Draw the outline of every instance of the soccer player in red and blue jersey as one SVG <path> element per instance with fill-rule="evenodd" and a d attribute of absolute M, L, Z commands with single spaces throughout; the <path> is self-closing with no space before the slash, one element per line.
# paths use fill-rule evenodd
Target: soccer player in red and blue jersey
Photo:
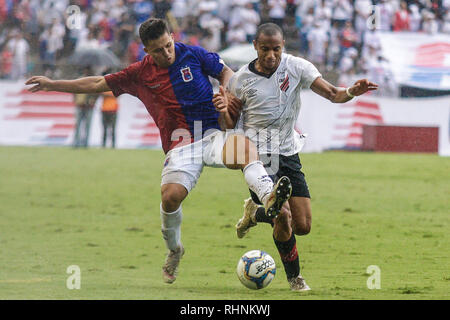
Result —
<path fill-rule="evenodd" d="M 202 48 L 175 42 L 164 20 L 151 18 L 140 25 L 139 34 L 147 54 L 142 61 L 133 64 L 119 72 L 103 76 L 93 76 L 72 80 L 52 80 L 42 76 L 32 77 L 26 81 L 26 85 L 34 85 L 29 91 L 56 91 L 76 93 L 97 93 L 111 91 L 116 96 L 126 93 L 137 97 L 141 100 L 159 128 L 163 147 L 166 157 L 162 174 L 160 211 L 163 237 L 169 251 L 163 269 L 163 280 L 169 284 L 175 281 L 179 263 L 184 251 L 181 239 L 182 202 L 195 185 L 205 165 L 215 167 L 226 167 L 232 169 L 241 169 L 249 188 L 259 196 L 269 216 L 278 215 L 283 204 L 290 196 L 292 187 L 288 178 L 282 178 L 274 185 L 258 156 L 256 146 L 244 136 L 219 130 L 229 127 L 233 123 L 232 114 L 226 110 L 217 111 L 212 103 L 213 91 L 209 76 L 218 79 L 221 85 L 226 86 L 233 73 L 222 61 L 216 53 L 211 53 Z M 229 97 L 236 111 L 240 106 L 240 100 Z M 244 157 L 236 155 L 240 150 Z M 244 146 L 236 152 L 237 146 Z"/>

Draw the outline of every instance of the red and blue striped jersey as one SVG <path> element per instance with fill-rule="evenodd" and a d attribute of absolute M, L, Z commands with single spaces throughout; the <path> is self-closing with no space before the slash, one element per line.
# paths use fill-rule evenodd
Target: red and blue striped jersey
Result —
<path fill-rule="evenodd" d="M 186 144 L 186 139 L 190 139 L 189 143 L 194 141 L 194 122 L 201 122 L 202 134 L 211 129 L 220 129 L 218 122 L 219 113 L 215 109 L 212 102 L 213 90 L 208 75 L 217 78 L 222 71 L 223 65 L 218 54 L 209 52 L 200 47 L 186 45 L 181 43 L 175 43 L 175 61 L 169 68 L 162 68 L 156 65 L 153 59 L 150 55 L 145 56 L 142 61 L 133 64 L 119 72 L 111 74 L 105 76 L 105 80 L 115 96 L 127 93 L 137 97 L 141 100 L 152 117 L 160 131 L 163 150 L 166 153 L 180 143 Z M 187 138 L 185 133 L 182 137 L 178 132 L 190 133 Z M 185 131 L 175 131 L 181 129 Z"/>

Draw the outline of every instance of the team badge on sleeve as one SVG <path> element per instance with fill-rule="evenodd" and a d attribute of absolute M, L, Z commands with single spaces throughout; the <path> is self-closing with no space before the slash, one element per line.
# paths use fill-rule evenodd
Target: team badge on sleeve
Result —
<path fill-rule="evenodd" d="M 182 77 L 184 81 L 184 82 L 188 82 L 193 80 L 193 75 L 191 71 L 190 67 L 185 67 L 181 69 L 180 68 L 181 75 L 182 73 Z"/>

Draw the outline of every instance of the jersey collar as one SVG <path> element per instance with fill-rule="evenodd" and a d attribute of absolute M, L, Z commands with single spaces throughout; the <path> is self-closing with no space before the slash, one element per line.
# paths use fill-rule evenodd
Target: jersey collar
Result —
<path fill-rule="evenodd" d="M 270 74 L 268 74 L 262 73 L 256 70 L 255 64 L 257 59 L 256 59 L 251 62 L 250 62 L 248 67 L 250 71 L 256 74 L 264 77 L 268 79 L 275 73 L 278 68 Z"/>

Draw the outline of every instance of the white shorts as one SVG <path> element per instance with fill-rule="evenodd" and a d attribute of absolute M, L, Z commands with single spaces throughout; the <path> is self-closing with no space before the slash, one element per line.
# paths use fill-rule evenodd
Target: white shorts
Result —
<path fill-rule="evenodd" d="M 161 185 L 172 183 L 182 184 L 189 192 L 193 189 L 197 182 L 203 169 L 203 166 L 207 166 L 219 168 L 225 168 L 222 158 L 222 153 L 223 147 L 227 138 L 231 133 L 218 130 L 198 141 L 188 145 L 172 149 L 167 153 L 164 164 L 162 175 Z"/>

